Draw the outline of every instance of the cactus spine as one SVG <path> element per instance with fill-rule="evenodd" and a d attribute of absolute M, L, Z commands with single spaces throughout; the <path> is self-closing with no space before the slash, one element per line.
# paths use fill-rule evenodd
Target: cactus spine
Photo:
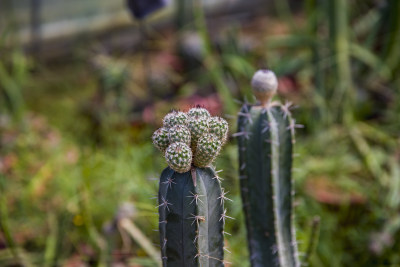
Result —
<path fill-rule="evenodd" d="M 289 112 L 289 105 L 282 105 L 278 103 L 271 103 L 270 99 L 277 89 L 277 80 L 272 71 L 260 70 L 254 76 L 252 81 L 253 91 L 261 105 L 252 105 L 244 104 L 239 114 L 238 123 L 238 142 L 239 146 L 240 180 L 241 192 L 245 214 L 251 262 L 253 267 L 268 266 L 297 267 L 299 264 L 293 219 L 291 170 L 292 164 L 292 152 L 294 140 L 294 130 L 296 126 Z"/>
<path fill-rule="evenodd" d="M 228 130 L 226 121 L 220 118 L 213 119 L 207 110 L 198 107 L 192 109 L 187 113 L 174 111 L 166 115 L 164 119 L 164 129 L 168 129 L 168 147 L 164 149 L 166 142 L 166 130 L 157 130 L 153 136 L 154 145 L 163 152 L 169 166 L 162 172 L 159 185 L 158 201 L 160 242 L 163 267 L 186 266 L 191 267 L 198 266 L 219 267 L 224 265 L 223 257 L 224 241 L 223 231 L 226 218 L 231 218 L 226 215 L 223 203 L 226 198 L 224 191 L 221 187 L 219 178 L 214 168 L 210 166 L 217 156 L 226 137 Z M 218 136 L 210 132 L 208 125 L 212 118 L 214 127 L 220 129 Z"/>

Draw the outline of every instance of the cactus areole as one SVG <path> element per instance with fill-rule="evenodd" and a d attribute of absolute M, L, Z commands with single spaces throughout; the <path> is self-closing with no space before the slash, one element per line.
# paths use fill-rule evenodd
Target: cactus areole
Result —
<path fill-rule="evenodd" d="M 270 101 L 277 88 L 277 80 L 274 73 L 268 70 L 261 70 L 256 72 L 252 80 L 253 91 L 260 104 L 254 105 L 244 104 L 239 113 L 238 120 L 238 132 L 234 135 L 238 137 L 239 153 L 240 179 L 241 192 L 246 222 L 251 265 L 255 267 L 270 266 L 293 267 L 300 266 L 298 258 L 297 247 L 293 222 L 293 215 L 292 198 L 293 190 L 291 177 L 292 159 L 292 152 L 294 141 L 294 130 L 296 126 L 289 111 L 290 104 L 283 104 Z"/>
<path fill-rule="evenodd" d="M 220 180 L 217 173 L 211 164 L 217 156 L 226 140 L 228 129 L 228 124 L 224 119 L 211 116 L 205 108 L 196 107 L 191 109 L 186 113 L 174 111 L 165 116 L 163 126 L 153 134 L 153 143 L 164 155 L 169 166 L 162 172 L 159 185 L 158 201 L 160 242 L 162 265 L 170 267 L 212 266 L 224 266 L 224 230 L 225 219 L 229 217 L 224 209 L 225 192 L 221 187 Z"/>

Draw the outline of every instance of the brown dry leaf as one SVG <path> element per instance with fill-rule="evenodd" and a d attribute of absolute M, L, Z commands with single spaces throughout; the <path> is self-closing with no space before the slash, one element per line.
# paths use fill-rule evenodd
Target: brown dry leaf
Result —
<path fill-rule="evenodd" d="M 307 180 L 306 185 L 306 191 L 308 195 L 309 195 L 319 202 L 327 204 L 335 205 L 352 204 L 364 204 L 366 201 L 366 197 L 359 192 L 357 192 L 345 190 L 338 185 L 333 182 L 329 179 L 325 177 L 319 177 L 317 178 L 312 178 Z"/>

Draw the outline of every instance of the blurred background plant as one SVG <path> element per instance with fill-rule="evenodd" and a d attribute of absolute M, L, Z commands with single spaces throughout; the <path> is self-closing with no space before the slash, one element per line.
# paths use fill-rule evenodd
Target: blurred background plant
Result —
<path fill-rule="evenodd" d="M 231 119 L 240 108 L 234 102 L 253 101 L 250 91 L 250 79 L 256 69 L 264 67 L 273 69 L 279 77 L 279 98 L 293 102 L 298 106 L 293 116 L 306 127 L 297 133 L 294 175 L 296 190 L 296 221 L 303 260 L 310 266 L 400 266 L 400 135 L 400 45 L 400 2 L 395 0 L 365 1 L 358 0 L 250 1 L 183 1 L 156 3 L 157 7 L 166 6 L 138 20 L 132 19 L 124 1 L 55 1 L 25 1 L 0 1 L 0 135 L 0 266 L 154 266 L 154 252 L 158 243 L 156 201 L 151 196 L 157 192 L 158 173 L 166 166 L 151 145 L 151 134 L 161 123 L 162 116 L 172 108 L 186 109 L 194 104 L 204 105 L 214 114 Z M 216 163 L 233 203 L 227 202 L 228 214 L 237 219 L 227 221 L 227 248 L 226 259 L 234 266 L 249 266 L 246 237 L 238 186 L 236 141 L 232 138 Z M 232 134 L 236 126 L 234 118 L 230 122 Z"/>

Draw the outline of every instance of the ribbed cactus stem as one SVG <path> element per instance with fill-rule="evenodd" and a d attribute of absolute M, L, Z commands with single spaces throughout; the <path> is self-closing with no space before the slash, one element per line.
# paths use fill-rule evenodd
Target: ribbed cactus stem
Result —
<path fill-rule="evenodd" d="M 223 206 L 220 201 L 219 197 L 223 194 L 218 180 L 213 178 L 217 175 L 212 168 L 195 168 L 196 178 L 196 186 L 194 185 L 192 176 L 190 171 L 185 173 L 178 173 L 168 167 L 163 172 L 161 176 L 158 199 L 159 199 L 159 221 L 160 241 L 163 266 L 173 267 L 188 266 L 186 267 L 199 266 L 219 267 L 223 265 L 223 250 L 224 240 L 223 233 L 224 221 L 219 220 L 224 213 Z"/>
<path fill-rule="evenodd" d="M 295 239 L 295 234 L 294 227 L 292 224 L 293 219 L 292 202 L 292 185 L 291 176 L 292 154 L 292 138 L 289 126 L 290 122 L 282 117 L 282 112 L 278 109 L 267 110 L 268 117 L 270 122 L 270 136 L 272 152 L 271 157 L 272 168 L 271 173 L 272 177 L 274 198 L 273 205 L 275 217 L 275 224 L 278 249 L 280 265 L 283 266 L 298 266 L 297 257 L 297 245 Z"/>
<path fill-rule="evenodd" d="M 254 106 L 245 104 L 240 111 L 238 121 L 238 133 L 240 173 L 241 192 L 246 219 L 247 230 L 249 243 L 251 263 L 253 267 L 270 266 L 295 267 L 300 266 L 298 259 L 297 247 L 293 223 L 292 191 L 293 191 L 291 176 L 294 123 L 288 111 L 288 105 L 266 104 L 261 101 L 261 105 Z"/>

